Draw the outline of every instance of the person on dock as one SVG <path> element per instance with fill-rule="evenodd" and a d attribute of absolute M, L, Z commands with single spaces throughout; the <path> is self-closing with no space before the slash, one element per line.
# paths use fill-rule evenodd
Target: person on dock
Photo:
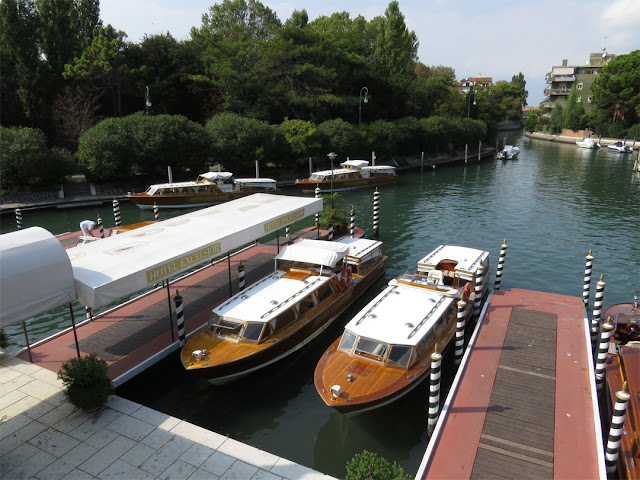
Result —
<path fill-rule="evenodd" d="M 92 231 L 94 228 L 96 224 L 94 221 L 88 219 L 86 220 L 81 221 L 79 225 L 83 235 L 85 236 L 89 236 L 94 237 Z"/>

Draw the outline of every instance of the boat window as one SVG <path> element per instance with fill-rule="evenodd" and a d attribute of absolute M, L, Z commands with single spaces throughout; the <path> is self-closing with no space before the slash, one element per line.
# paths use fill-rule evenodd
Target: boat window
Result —
<path fill-rule="evenodd" d="M 320 181 L 324 179 L 324 175 L 312 174 L 310 178 L 313 180 L 320 180 Z"/>
<path fill-rule="evenodd" d="M 408 366 L 411 358 L 411 354 L 413 350 L 413 346 L 403 345 L 393 345 L 390 350 L 388 359 L 386 363 L 393 365 Z"/>
<path fill-rule="evenodd" d="M 356 335 L 352 332 L 348 330 L 345 330 L 340 341 L 339 348 L 347 352 L 351 352 L 356 340 Z"/>
<path fill-rule="evenodd" d="M 293 308 L 289 308 L 276 317 L 275 328 L 276 333 L 284 329 L 293 322 L 296 318 L 295 310 Z"/>
<path fill-rule="evenodd" d="M 434 324 L 433 329 L 434 334 L 437 336 L 441 333 L 445 325 L 445 321 L 444 317 L 439 317 Z"/>
<path fill-rule="evenodd" d="M 319 288 L 318 293 L 319 302 L 321 302 L 325 300 L 331 296 L 333 292 L 333 288 L 330 283 L 331 282 L 326 282 L 324 285 Z"/>
<path fill-rule="evenodd" d="M 429 330 L 418 342 L 416 346 L 417 346 L 419 354 L 423 354 L 429 347 L 433 342 L 435 338 L 432 330 Z"/>
<path fill-rule="evenodd" d="M 244 339 L 252 341 L 259 341 L 261 336 L 264 325 L 263 323 L 250 323 L 252 322 L 246 324 L 246 327 L 243 333 Z"/>
<path fill-rule="evenodd" d="M 209 331 L 214 334 L 218 335 L 222 335 L 228 337 L 237 338 L 242 330 L 244 323 L 240 322 L 233 321 L 218 317 L 218 319 L 214 321 L 212 317 L 210 328 Z"/>
<path fill-rule="evenodd" d="M 304 298 L 297 304 L 298 316 L 302 316 L 308 311 L 316 305 L 313 295 L 308 295 L 308 296 Z"/>
<path fill-rule="evenodd" d="M 388 348 L 388 344 L 364 337 L 360 337 L 355 349 L 355 354 L 374 359 L 374 360 L 383 361 Z"/>
<path fill-rule="evenodd" d="M 382 255 L 381 256 L 381 251 L 378 249 L 370 255 L 366 260 L 361 260 L 359 264 L 360 266 L 360 270 L 361 272 L 365 272 L 374 264 L 379 260 Z"/>

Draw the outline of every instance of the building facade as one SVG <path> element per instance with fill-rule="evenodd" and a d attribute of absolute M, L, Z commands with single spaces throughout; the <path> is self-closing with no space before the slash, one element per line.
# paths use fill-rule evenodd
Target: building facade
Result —
<path fill-rule="evenodd" d="M 586 112 L 590 111 L 593 107 L 592 98 L 592 83 L 602 71 L 603 67 L 609 63 L 615 56 L 614 54 L 596 52 L 598 53 L 591 53 L 588 61 L 586 65 L 578 66 L 568 66 L 568 60 L 563 60 L 562 66 L 553 66 L 551 72 L 547 74 L 546 81 L 548 85 L 544 92 L 546 97 L 541 106 L 543 110 L 547 114 L 559 106 L 564 106 L 574 85 L 578 92 L 577 102 L 582 104 Z"/>

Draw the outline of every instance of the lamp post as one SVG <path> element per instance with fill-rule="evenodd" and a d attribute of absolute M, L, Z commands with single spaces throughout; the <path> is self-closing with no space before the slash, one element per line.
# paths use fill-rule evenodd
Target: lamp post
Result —
<path fill-rule="evenodd" d="M 337 154 L 333 152 L 330 153 L 326 155 L 330 158 L 331 164 L 331 190 L 330 194 L 331 202 L 331 210 L 333 210 L 333 180 L 334 160 L 337 156 Z"/>
<path fill-rule="evenodd" d="M 368 103 L 368 88 L 366 87 L 362 87 L 360 91 L 359 113 L 359 127 L 361 123 L 362 100 L 362 95 L 363 91 L 365 92 L 364 99 L 364 104 Z"/>
<path fill-rule="evenodd" d="M 473 102 L 474 107 L 476 104 L 477 106 L 476 95 L 475 91 L 470 91 L 470 92 L 468 95 L 468 102 L 467 100 L 468 106 L 468 111 L 467 118 L 470 118 L 470 113 L 471 99 L 472 95 L 474 99 Z"/>
<path fill-rule="evenodd" d="M 149 112 L 149 107 L 151 107 L 152 103 L 151 104 L 150 97 L 149 88 L 147 85 L 145 88 L 145 112 L 148 116 Z"/>

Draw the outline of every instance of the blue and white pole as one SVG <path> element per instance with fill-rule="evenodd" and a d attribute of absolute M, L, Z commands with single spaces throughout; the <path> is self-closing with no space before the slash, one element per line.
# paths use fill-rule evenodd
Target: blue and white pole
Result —
<path fill-rule="evenodd" d="M 616 393 L 616 400 L 609 431 L 609 435 L 606 448 L 605 459 L 606 468 L 608 474 L 612 474 L 616 472 L 617 468 L 617 462 L 621 438 L 626 417 L 626 412 L 631 395 L 628 392 L 628 385 L 626 381 L 622 383 L 622 390 Z"/>
<path fill-rule="evenodd" d="M 114 216 L 115 222 L 115 226 L 120 228 L 121 224 L 121 215 L 120 213 L 119 202 L 114 198 L 112 203 L 113 207 Z"/>
<path fill-rule="evenodd" d="M 440 388 L 441 378 L 441 367 L 442 355 L 437 350 L 437 343 L 431 356 L 430 377 L 429 405 L 428 408 L 428 430 L 431 434 L 436 427 L 439 411 Z"/>
<path fill-rule="evenodd" d="M 594 258 L 592 255 L 592 251 L 591 249 L 586 257 L 585 271 L 584 276 L 583 295 L 582 293 L 584 306 L 588 311 L 589 305 L 590 287 L 592 271 L 593 262 Z"/>
<path fill-rule="evenodd" d="M 496 275 L 495 279 L 494 290 L 499 290 L 500 288 L 501 280 L 503 272 L 504 264 L 506 258 L 507 246 L 507 239 L 505 238 L 500 251 L 497 269 L 496 270 Z"/>
<path fill-rule="evenodd" d="M 183 311 L 183 299 L 180 295 L 178 290 L 176 290 L 176 295 L 174 299 L 176 311 L 176 319 L 179 337 L 179 342 L 180 346 L 184 346 L 186 342 L 185 339 L 184 318 Z"/>
<path fill-rule="evenodd" d="M 354 238 L 355 224 L 355 209 L 354 205 L 351 206 L 350 217 L 350 234 L 351 238 Z"/>
<path fill-rule="evenodd" d="M 379 212 L 380 194 L 376 188 L 374 193 L 373 214 L 373 227 L 374 235 L 378 236 L 379 232 Z"/>

